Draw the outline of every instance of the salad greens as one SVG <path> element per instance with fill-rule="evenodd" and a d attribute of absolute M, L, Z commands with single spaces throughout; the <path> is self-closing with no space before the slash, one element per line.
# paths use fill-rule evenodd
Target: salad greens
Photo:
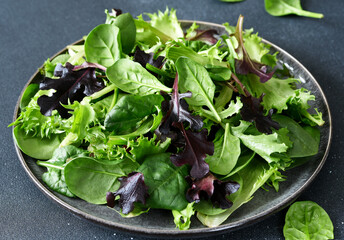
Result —
<path fill-rule="evenodd" d="M 28 86 L 21 99 L 19 117 L 9 126 L 15 126 L 13 132 L 16 143 L 24 153 L 36 159 L 38 165 L 47 169 L 41 178 L 50 189 L 69 197 L 77 197 L 94 204 L 106 204 L 124 217 L 134 217 L 156 208 L 172 211 L 176 227 L 182 230 L 189 229 L 194 214 L 205 226 L 212 227 L 220 225 L 238 208 L 252 199 L 255 192 L 266 184 L 278 191 L 281 182 L 286 180 L 282 171 L 301 164 L 310 156 L 317 154 L 320 138 L 319 126 L 324 124 L 321 113 L 311 108 L 308 102 L 316 99 L 307 89 L 295 87 L 298 80 L 291 77 L 288 69 L 277 64 L 278 53 L 270 53 L 270 47 L 256 34 L 243 28 L 243 16 L 239 17 L 236 27 L 224 24 L 227 34 L 220 35 L 215 29 L 200 30 L 196 22 L 187 29 L 181 28 L 174 9 L 147 15 L 150 21 L 145 21 L 142 15 L 135 19 L 128 13 L 113 8 L 112 12 L 106 11 L 106 22 L 94 28 L 85 39 L 84 44 L 68 46 L 66 52 L 51 60 L 47 60 L 41 70 L 42 80 L 40 84 L 33 83 Z"/>
<path fill-rule="evenodd" d="M 285 224 L 283 230 L 284 236 L 286 240 L 309 239 L 321 239 L 325 240 L 330 239 L 334 239 L 333 229 L 333 225 L 331 219 L 323 208 L 314 202 L 308 201 L 303 201 L 299 202 L 292 204 L 287 213 L 285 219 Z"/>

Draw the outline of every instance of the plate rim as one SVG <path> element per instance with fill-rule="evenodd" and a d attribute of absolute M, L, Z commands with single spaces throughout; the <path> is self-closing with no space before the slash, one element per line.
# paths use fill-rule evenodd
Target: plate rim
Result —
<path fill-rule="evenodd" d="M 185 231 L 182 231 L 178 229 L 168 230 L 163 230 L 133 226 L 116 222 L 106 220 L 87 213 L 70 205 L 52 193 L 53 192 L 42 184 L 30 169 L 25 160 L 23 153 L 17 145 L 13 135 L 13 141 L 17 155 L 23 167 L 33 183 L 51 200 L 69 211 L 75 215 L 102 226 L 137 235 L 153 237 L 191 237 L 189 236 L 195 237 L 208 235 L 215 235 L 246 227 L 262 220 L 286 207 L 298 198 L 297 197 L 311 184 L 322 168 L 328 156 L 332 140 L 332 117 L 327 99 L 321 87 L 312 74 L 293 56 L 278 46 L 263 38 L 262 39 L 263 42 L 270 45 L 278 51 L 282 53 L 299 66 L 316 86 L 322 97 L 328 113 L 328 135 L 329 137 L 326 145 L 326 149 L 319 164 L 310 177 L 306 180 L 302 186 L 291 195 L 273 207 L 247 218 L 231 223 L 209 228 L 207 227 L 190 229 Z M 27 87 L 40 72 L 40 69 L 44 66 L 44 62 L 28 80 L 20 94 L 17 101 L 14 112 L 13 121 L 15 121 L 20 111 L 20 101 L 24 92 Z M 224 29 L 224 26 L 220 24 L 205 21 L 185 20 L 179 20 L 180 23 L 187 24 L 191 24 L 195 22 L 200 25 Z M 51 57 L 50 60 L 67 51 L 67 46 L 66 46 Z M 74 45 L 83 41 L 83 39 L 80 39 L 69 45 Z M 12 128 L 12 135 L 13 133 L 14 125 Z"/>

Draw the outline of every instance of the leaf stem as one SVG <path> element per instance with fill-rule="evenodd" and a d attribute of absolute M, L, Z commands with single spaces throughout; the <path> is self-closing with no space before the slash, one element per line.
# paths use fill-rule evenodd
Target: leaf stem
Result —
<path fill-rule="evenodd" d="M 117 89 L 115 85 L 113 84 L 112 84 L 108 86 L 97 92 L 96 92 L 90 96 L 91 100 L 93 100 L 99 98 L 112 91 L 116 89 Z"/>
<path fill-rule="evenodd" d="M 324 17 L 324 15 L 320 13 L 317 13 L 304 10 L 299 10 L 294 13 L 300 16 L 304 16 L 307 17 L 316 18 L 320 19 Z"/>
<path fill-rule="evenodd" d="M 37 161 L 37 163 L 36 161 L 37 165 L 49 168 L 52 168 L 62 170 L 64 169 L 64 166 L 58 166 L 46 161 Z"/>
<path fill-rule="evenodd" d="M 114 90 L 114 94 L 109 110 L 110 110 L 114 107 L 117 102 L 118 98 L 119 89 L 117 88 L 115 88 Z"/>

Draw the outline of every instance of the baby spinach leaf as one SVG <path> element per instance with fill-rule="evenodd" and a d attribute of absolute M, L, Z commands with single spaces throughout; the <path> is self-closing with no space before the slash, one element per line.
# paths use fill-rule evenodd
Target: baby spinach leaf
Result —
<path fill-rule="evenodd" d="M 71 193 L 67 186 L 65 182 L 64 171 L 64 167 L 67 162 L 76 157 L 87 156 L 87 152 L 72 145 L 61 148 L 57 148 L 54 152 L 52 158 L 47 161 L 37 161 L 37 165 L 47 168 L 47 172 L 43 173 L 42 180 L 47 184 L 49 188 L 57 192 L 69 197 L 74 197 L 75 195 Z"/>
<path fill-rule="evenodd" d="M 132 50 L 135 44 L 136 38 L 136 26 L 133 18 L 131 14 L 129 13 L 125 13 L 115 16 L 112 14 L 110 15 L 106 9 L 105 13 L 107 14 L 107 18 L 106 23 L 108 24 L 112 24 L 118 27 L 120 31 L 120 37 L 122 49 L 123 52 L 127 54 L 131 53 Z"/>
<path fill-rule="evenodd" d="M 216 133 L 214 141 L 214 151 L 213 155 L 207 156 L 205 160 L 209 165 L 209 168 L 211 172 L 222 175 L 228 175 L 236 165 L 238 159 L 241 152 L 240 145 L 240 139 L 230 133 L 230 127 L 228 123 L 225 126 L 225 130 L 221 129 Z"/>
<path fill-rule="evenodd" d="M 37 101 L 41 109 L 41 113 L 46 116 L 51 116 L 52 111 L 56 109 L 63 118 L 69 118 L 71 115 L 66 108 L 61 105 L 62 104 L 66 105 L 75 101 L 81 101 L 85 96 L 89 96 L 98 91 L 104 88 L 104 83 L 96 78 L 95 68 L 88 68 L 77 71 L 73 71 L 74 66 L 67 62 L 65 68 L 61 65 L 57 65 L 59 79 L 45 78 L 40 84 L 40 89 L 43 90 L 55 89 L 56 90 L 52 96 L 41 96 Z"/>
<path fill-rule="evenodd" d="M 39 84 L 35 83 L 32 83 L 28 85 L 23 94 L 20 101 L 20 109 L 22 110 L 27 106 L 38 91 L 39 89 Z"/>
<path fill-rule="evenodd" d="M 286 240 L 311 239 L 317 239 L 321 240 L 334 239 L 333 229 L 333 225 L 331 220 L 329 216 L 324 209 L 315 202 L 307 201 L 299 201 L 301 202 L 296 202 L 290 206 L 285 218 L 285 224 L 283 229 L 283 233 Z"/>
<path fill-rule="evenodd" d="M 300 0 L 265 0 L 265 9 L 270 15 L 275 16 L 282 16 L 292 14 L 308 17 L 315 18 L 324 18 L 323 14 L 319 13 L 316 13 L 303 10 L 301 6 Z"/>
<path fill-rule="evenodd" d="M 282 128 L 287 128 L 289 131 L 288 135 L 290 139 L 293 143 L 293 145 L 287 152 L 288 156 L 292 158 L 311 156 L 317 154 L 319 145 L 319 139 L 315 138 L 310 134 L 296 122 L 292 119 L 286 116 L 282 115 L 273 115 L 273 119 L 279 123 Z"/>
<path fill-rule="evenodd" d="M 33 158 L 39 159 L 43 159 L 43 160 L 51 158 L 55 149 L 59 147 L 62 137 L 63 139 L 63 134 L 53 134 L 48 137 L 44 137 L 34 136 L 30 133 L 24 133 L 26 132 L 17 125 L 13 130 L 14 139 L 17 145 L 24 153 Z"/>
<path fill-rule="evenodd" d="M 201 213 L 205 215 L 217 215 L 226 211 L 226 209 L 223 209 L 218 207 L 214 207 L 214 206 L 210 200 L 201 200 L 201 201 L 195 204 L 194 206 L 195 210 L 199 213 Z"/>
<path fill-rule="evenodd" d="M 243 148 L 245 149 L 241 149 L 241 153 L 237 161 L 237 163 L 230 173 L 220 179 L 226 179 L 231 176 L 238 172 L 242 169 L 246 167 L 251 161 L 254 157 L 256 153 L 255 152 L 250 150 L 246 148 L 247 149 Z"/>
<path fill-rule="evenodd" d="M 165 99 L 160 95 L 150 94 L 152 95 L 141 96 L 133 95 L 129 95 L 122 97 L 110 111 L 107 116 L 105 120 L 104 125 L 108 131 L 112 131 L 116 134 L 122 134 L 136 127 L 137 123 L 142 120 L 147 116 L 149 116 L 157 111 L 157 109 L 161 107 L 161 102 Z"/>
<path fill-rule="evenodd" d="M 215 80 L 216 81 L 226 81 L 230 79 L 232 73 L 230 69 L 225 67 L 219 66 L 210 65 L 206 65 L 205 67 L 207 70 L 211 79 Z"/>
<path fill-rule="evenodd" d="M 101 64 L 106 67 L 109 67 L 114 64 L 117 60 L 121 58 L 122 48 L 120 38 L 121 40 L 119 28 L 113 25 L 107 24 L 101 24 L 94 28 L 88 35 L 85 41 L 85 55 L 88 62 Z"/>
<path fill-rule="evenodd" d="M 120 195 L 119 204 L 123 214 L 128 214 L 134 210 L 134 202 L 140 202 L 145 205 L 147 196 L 149 196 L 147 192 L 147 187 L 144 181 L 144 177 L 142 173 L 132 172 L 127 177 L 123 177 L 119 178 L 120 183 L 120 187 L 116 192 L 112 193 L 113 192 L 108 192 L 106 198 L 108 206 L 113 208 L 115 203 L 115 197 Z"/>
<path fill-rule="evenodd" d="M 214 105 L 217 111 L 220 112 L 225 108 L 228 102 L 232 99 L 233 91 L 232 89 L 226 86 L 222 86 L 222 87 L 218 92 L 218 96 L 214 98 L 215 103 Z"/>
<path fill-rule="evenodd" d="M 106 204 L 106 196 L 107 192 L 113 192 L 117 190 L 120 184 L 117 178 L 126 176 L 138 168 L 138 164 L 128 159 L 125 159 L 119 163 L 108 161 L 100 161 L 90 157 L 77 157 L 67 163 L 64 169 L 64 175 L 66 184 L 71 192 L 78 197 L 88 202 L 95 204 Z"/>
<path fill-rule="evenodd" d="M 140 172 L 142 172 L 145 177 L 145 183 L 148 187 L 148 192 L 150 197 L 147 200 L 147 206 L 154 208 L 158 208 L 174 210 L 181 211 L 187 207 L 188 203 L 186 200 L 185 195 L 188 185 L 185 178 L 188 174 L 187 168 L 185 166 L 181 167 L 177 167 L 172 164 L 170 160 L 170 155 L 171 154 L 167 153 L 160 154 L 148 156 L 138 170 Z"/>
<path fill-rule="evenodd" d="M 113 65 L 107 69 L 106 74 L 109 80 L 114 84 L 120 89 L 125 92 L 133 94 L 142 96 L 156 93 L 160 91 L 169 92 L 173 90 L 165 86 L 155 77 L 151 74 L 144 68 L 140 64 L 135 62 L 128 59 L 120 59 Z"/>
<path fill-rule="evenodd" d="M 175 64 L 178 72 L 179 80 L 179 89 L 183 92 L 192 91 L 192 97 L 185 100 L 191 105 L 196 106 L 207 106 L 218 122 L 221 122 L 221 118 L 217 112 L 213 104 L 214 95 L 215 91 L 215 86 L 210 77 L 206 69 L 201 65 L 195 62 L 188 58 L 180 57 Z"/>

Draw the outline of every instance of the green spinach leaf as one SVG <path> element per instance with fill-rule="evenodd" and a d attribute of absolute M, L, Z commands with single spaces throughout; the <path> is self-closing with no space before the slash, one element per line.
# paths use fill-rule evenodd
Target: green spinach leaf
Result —
<path fill-rule="evenodd" d="M 161 154 L 153 155 L 146 158 L 142 165 L 140 167 L 138 171 L 143 173 L 145 178 L 145 183 L 148 187 L 148 192 L 150 196 L 147 200 L 147 206 L 154 208 L 158 208 L 174 210 L 181 211 L 187 207 L 188 203 L 185 197 L 186 192 L 188 185 L 185 178 L 188 174 L 186 166 L 178 167 L 174 166 L 171 162 L 169 153 L 163 153 Z"/>
<path fill-rule="evenodd" d="M 118 27 L 120 31 L 121 39 L 121 44 L 123 53 L 129 54 L 132 51 L 135 44 L 136 38 L 136 27 L 135 22 L 131 14 L 129 13 L 123 13 L 116 17 L 110 16 L 110 15 L 106 9 L 107 18 L 106 23 L 108 24 L 112 24 Z"/>
<path fill-rule="evenodd" d="M 308 17 L 315 18 L 324 18 L 323 14 L 319 13 L 316 13 L 303 10 L 301 6 L 300 0 L 265 0 L 265 8 L 267 12 L 271 15 L 276 16 L 282 16 L 292 14 Z"/>
<path fill-rule="evenodd" d="M 190 105 L 195 106 L 207 106 L 210 110 L 214 117 L 218 122 L 221 122 L 221 118 L 217 112 L 214 106 L 213 102 L 215 90 L 215 86 L 210 77 L 206 69 L 200 64 L 195 62 L 188 58 L 180 57 L 175 64 L 178 72 L 179 80 L 179 84 L 178 84 L 180 91 L 184 92 L 191 91 L 192 94 L 191 98 L 187 98 L 186 100 Z"/>
<path fill-rule="evenodd" d="M 287 128 L 289 131 L 288 135 L 290 139 L 293 143 L 293 145 L 289 150 L 288 148 L 287 154 L 292 158 L 306 157 L 314 155 L 318 153 L 319 143 L 319 139 L 315 138 L 311 134 L 292 119 L 286 116 L 282 115 L 272 115 L 272 119 L 278 122 L 282 128 Z"/>
<path fill-rule="evenodd" d="M 113 65 L 107 69 L 106 74 L 109 80 L 114 84 L 120 89 L 125 92 L 133 94 L 142 96 L 156 93 L 160 91 L 169 92 L 173 90 L 167 87 L 160 82 L 156 77 L 151 74 L 144 68 L 140 64 L 128 59 L 120 59 Z"/>
<path fill-rule="evenodd" d="M 39 84 L 35 83 L 31 83 L 33 84 L 29 84 L 25 90 L 20 101 L 20 108 L 23 112 L 23 110 L 30 102 L 35 95 L 39 90 Z"/>
<path fill-rule="evenodd" d="M 132 129 L 138 125 L 136 124 L 145 118 L 145 117 L 157 112 L 157 111 L 161 106 L 161 102 L 165 99 L 160 95 L 151 94 L 151 95 L 142 96 L 130 95 L 125 96 L 121 98 L 111 110 L 106 117 L 104 125 L 108 131 L 112 131 L 116 134 L 122 134 Z"/>
<path fill-rule="evenodd" d="M 283 229 L 283 233 L 286 240 L 310 239 L 325 240 L 330 239 L 334 239 L 333 228 L 332 222 L 330 218 L 324 209 L 314 202 L 308 201 L 303 201 L 299 202 L 296 202 L 290 206 L 285 218 L 285 224 Z"/>
<path fill-rule="evenodd" d="M 214 154 L 206 157 L 205 161 L 209 164 L 210 171 L 214 173 L 222 175 L 226 175 L 230 173 L 235 166 L 238 160 L 239 156 L 241 152 L 240 145 L 240 139 L 230 133 L 230 127 L 228 123 L 225 126 L 225 130 L 221 129 L 217 132 L 214 141 Z"/>
<path fill-rule="evenodd" d="M 108 161 L 100 161 L 90 157 L 77 157 L 67 163 L 64 169 L 64 177 L 69 190 L 78 197 L 88 202 L 95 204 L 106 204 L 106 196 L 107 192 L 113 192 L 117 190 L 120 184 L 117 178 L 125 176 L 136 169 L 138 168 L 138 164 L 128 159 L 125 159 L 120 163 Z"/>
<path fill-rule="evenodd" d="M 59 147 L 63 134 L 53 134 L 49 137 L 44 137 L 42 138 L 38 136 L 34 136 L 30 133 L 25 133 L 25 131 L 18 126 L 16 126 L 13 131 L 14 138 L 18 147 L 26 154 L 33 158 L 46 160 L 51 158 L 55 149 Z"/>
<path fill-rule="evenodd" d="M 108 24 L 101 24 L 94 28 L 88 35 L 85 41 L 85 53 L 87 62 L 97 63 L 106 67 L 109 67 L 114 64 L 117 60 L 121 58 L 122 49 L 120 39 L 120 32 L 118 27 Z"/>
<path fill-rule="evenodd" d="M 87 152 L 86 151 L 70 145 L 62 148 L 57 148 L 54 152 L 52 158 L 47 161 L 37 161 L 37 165 L 47 168 L 47 172 L 43 173 L 42 180 L 47 184 L 49 188 L 66 196 L 71 197 L 76 196 L 72 193 L 71 193 L 67 186 L 65 182 L 64 171 L 64 167 L 67 162 L 76 157 L 87 156 Z"/>

